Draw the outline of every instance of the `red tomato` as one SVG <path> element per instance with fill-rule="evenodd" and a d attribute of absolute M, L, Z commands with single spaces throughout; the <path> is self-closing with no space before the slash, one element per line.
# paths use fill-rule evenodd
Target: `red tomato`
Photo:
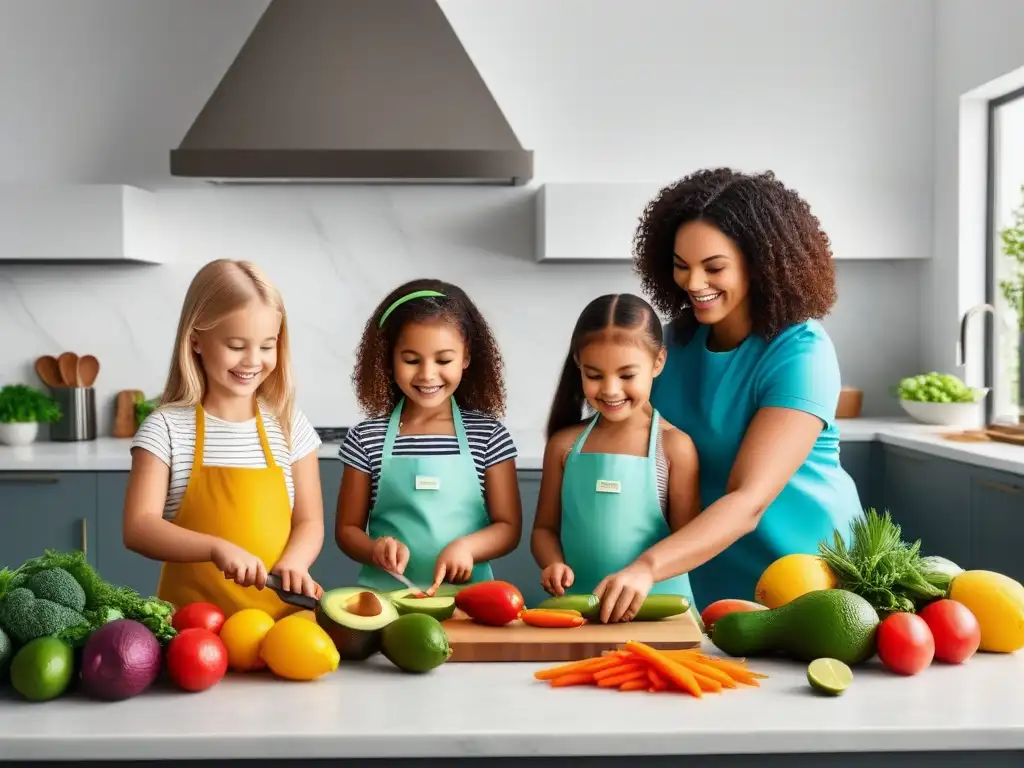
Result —
<path fill-rule="evenodd" d="M 226 673 L 228 665 L 228 656 L 226 648 L 219 636 L 208 630 L 201 628 L 189 628 L 179 633 L 168 645 L 166 655 L 166 664 L 169 676 L 183 690 L 195 692 L 208 689 L 220 681 Z"/>
<path fill-rule="evenodd" d="M 917 614 L 928 624 L 934 638 L 935 658 L 942 662 L 958 664 L 968 660 L 979 649 L 981 638 L 981 630 L 979 622 L 972 612 L 962 603 L 949 599 L 942 599 L 931 603 Z"/>
<path fill-rule="evenodd" d="M 929 625 L 918 615 L 900 612 L 892 614 L 882 621 L 878 628 L 877 635 L 878 656 L 886 667 L 897 674 L 914 675 L 929 666 L 933 659 L 935 651 L 935 644 Z"/>
<path fill-rule="evenodd" d="M 179 632 L 191 628 L 201 628 L 206 629 L 218 635 L 225 620 L 225 615 L 219 607 L 207 602 L 192 602 L 175 611 L 172 617 L 172 626 Z"/>

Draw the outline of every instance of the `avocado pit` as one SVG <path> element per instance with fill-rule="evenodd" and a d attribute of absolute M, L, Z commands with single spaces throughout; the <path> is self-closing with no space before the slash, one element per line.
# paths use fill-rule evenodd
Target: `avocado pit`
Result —
<path fill-rule="evenodd" d="M 384 610 L 381 601 L 371 592 L 367 591 L 363 591 L 348 599 L 345 606 L 348 611 L 356 616 L 367 617 L 372 617 L 379 616 Z"/>

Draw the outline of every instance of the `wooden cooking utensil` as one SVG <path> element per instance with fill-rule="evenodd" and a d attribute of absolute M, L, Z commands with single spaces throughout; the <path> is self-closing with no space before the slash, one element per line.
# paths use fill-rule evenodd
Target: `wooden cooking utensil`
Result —
<path fill-rule="evenodd" d="M 66 387 L 75 387 L 79 386 L 78 379 L 78 355 L 72 352 L 64 352 L 58 358 L 58 364 L 61 377 Z"/>
<path fill-rule="evenodd" d="M 92 387 L 98 375 L 100 367 L 98 359 L 92 355 L 85 355 L 78 359 L 77 374 L 77 378 L 80 386 L 87 387 Z"/>
<path fill-rule="evenodd" d="M 35 365 L 35 369 L 40 379 L 45 385 L 51 389 L 60 388 L 64 386 L 59 368 L 58 361 L 56 358 L 50 355 L 44 355 L 37 359 Z"/>
<path fill-rule="evenodd" d="M 137 399 L 142 399 L 144 392 L 136 390 L 126 390 L 118 393 L 116 400 L 115 420 L 112 435 L 119 438 L 129 438 L 134 436 L 137 430 L 135 408 Z"/>

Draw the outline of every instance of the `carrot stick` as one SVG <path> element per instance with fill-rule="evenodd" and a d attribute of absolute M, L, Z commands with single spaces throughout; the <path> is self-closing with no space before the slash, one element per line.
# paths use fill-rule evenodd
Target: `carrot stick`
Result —
<path fill-rule="evenodd" d="M 645 690 L 647 687 L 647 682 L 642 679 L 633 679 L 635 680 L 630 680 L 623 683 L 619 686 L 619 691 L 636 691 Z"/>
<path fill-rule="evenodd" d="M 718 687 L 737 688 L 737 682 L 728 674 L 712 665 L 706 664 L 699 661 L 680 657 L 675 660 L 686 667 L 692 672 L 716 681 L 721 685 Z"/>
<path fill-rule="evenodd" d="M 585 671 L 594 672 L 607 667 L 621 663 L 620 658 L 612 656 L 584 659 L 555 667 L 539 670 L 533 674 L 536 680 L 551 680 L 566 674 L 570 674 Z"/>
<path fill-rule="evenodd" d="M 661 691 L 665 690 L 667 686 L 664 680 L 658 672 L 653 667 L 649 667 L 647 671 L 652 690 L 657 691 Z"/>
<path fill-rule="evenodd" d="M 633 671 L 627 672 L 611 677 L 607 677 L 597 681 L 598 687 L 617 687 L 623 683 L 635 680 L 646 679 L 646 671 L 642 669 L 638 669 Z"/>
<path fill-rule="evenodd" d="M 627 662 L 614 666 L 603 669 L 594 673 L 594 679 L 598 681 L 603 679 L 617 676 L 625 673 L 645 669 L 641 664 Z"/>
<path fill-rule="evenodd" d="M 571 673 L 562 675 L 550 681 L 551 687 L 559 687 L 579 685 L 588 685 L 594 683 L 594 678 L 592 674 L 585 672 Z"/>
<path fill-rule="evenodd" d="M 520 613 L 520 618 L 524 624 L 535 627 L 546 628 L 574 628 L 582 626 L 585 622 L 582 616 L 576 613 L 536 610 L 527 610 Z"/>
<path fill-rule="evenodd" d="M 720 693 L 723 687 L 721 683 L 698 672 L 692 672 L 694 678 L 702 691 L 707 692 Z M 735 687 L 735 683 L 733 683 L 733 687 Z"/>
<path fill-rule="evenodd" d="M 643 643 L 635 641 L 627 641 L 627 648 L 633 651 L 650 662 L 656 669 L 660 673 L 686 691 L 697 697 L 702 697 L 702 691 L 693 675 L 687 668 L 675 661 L 661 654 L 653 648 Z"/>
<path fill-rule="evenodd" d="M 738 682 L 756 687 L 760 687 L 757 678 L 741 664 L 729 662 L 719 658 L 713 658 L 709 657 L 708 661 L 709 665 L 717 668 L 731 677 Z"/>

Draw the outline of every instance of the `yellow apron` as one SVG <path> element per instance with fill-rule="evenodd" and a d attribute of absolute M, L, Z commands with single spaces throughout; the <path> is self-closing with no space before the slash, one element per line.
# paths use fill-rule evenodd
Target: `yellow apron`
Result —
<path fill-rule="evenodd" d="M 174 522 L 185 529 L 218 537 L 233 543 L 261 559 L 268 571 L 276 564 L 288 543 L 291 531 L 291 507 L 283 470 L 276 463 L 271 452 L 259 408 L 256 408 L 256 423 L 267 466 L 263 468 L 204 466 L 204 410 L 197 404 L 195 454 L 189 481 Z M 227 616 L 246 608 L 260 608 L 277 620 L 300 610 L 284 602 L 270 588 L 242 587 L 230 580 L 211 562 L 186 563 L 164 562 L 156 596 L 178 607 L 197 601 L 209 602 L 219 607 Z"/>

